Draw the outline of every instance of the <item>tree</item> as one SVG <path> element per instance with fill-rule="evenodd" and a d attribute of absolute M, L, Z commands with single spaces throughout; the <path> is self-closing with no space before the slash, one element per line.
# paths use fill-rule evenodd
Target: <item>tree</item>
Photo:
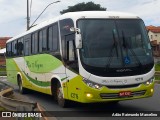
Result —
<path fill-rule="evenodd" d="M 79 3 L 73 6 L 68 6 L 68 9 L 67 9 L 60 11 L 60 14 L 63 14 L 69 12 L 84 11 L 106 11 L 106 8 L 101 7 L 101 5 L 100 4 L 96 4 L 92 2 L 86 2 L 88 3 L 81 2 L 83 3 Z"/>

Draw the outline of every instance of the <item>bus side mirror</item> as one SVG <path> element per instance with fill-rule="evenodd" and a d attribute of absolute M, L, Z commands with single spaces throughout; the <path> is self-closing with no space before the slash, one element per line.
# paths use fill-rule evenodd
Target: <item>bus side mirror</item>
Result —
<path fill-rule="evenodd" d="M 71 27 L 70 30 L 71 31 L 76 33 L 76 38 L 75 45 L 77 49 L 83 48 L 82 47 L 82 38 L 81 33 L 79 28 L 75 28 Z"/>

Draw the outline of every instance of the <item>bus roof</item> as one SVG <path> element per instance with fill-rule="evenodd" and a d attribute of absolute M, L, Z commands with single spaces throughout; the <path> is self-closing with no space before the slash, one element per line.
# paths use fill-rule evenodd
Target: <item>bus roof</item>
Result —
<path fill-rule="evenodd" d="M 60 16 L 60 19 L 68 18 L 68 16 L 73 19 L 82 18 L 109 18 L 115 16 L 121 18 L 137 18 L 137 16 L 129 13 L 120 12 L 108 11 L 81 11 L 79 12 L 69 12 L 64 14 Z"/>
<path fill-rule="evenodd" d="M 78 12 L 69 12 L 59 16 L 55 18 L 50 19 L 38 24 L 39 25 L 37 25 L 33 27 L 29 30 L 23 33 L 8 40 L 7 43 L 19 38 L 23 36 L 33 32 L 44 27 L 49 25 L 59 20 L 66 19 L 66 18 L 70 18 L 74 20 L 76 20 L 82 18 L 135 18 L 133 19 L 139 18 L 139 17 L 133 14 L 121 12 L 107 11 L 82 11 Z"/>

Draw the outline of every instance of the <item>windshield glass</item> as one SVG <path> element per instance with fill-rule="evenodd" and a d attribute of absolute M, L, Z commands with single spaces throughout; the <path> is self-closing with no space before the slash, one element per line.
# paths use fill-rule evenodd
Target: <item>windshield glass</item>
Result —
<path fill-rule="evenodd" d="M 137 67 L 142 68 L 147 65 L 152 63 L 153 65 L 153 60 L 151 47 L 145 28 L 143 21 L 140 19 L 118 19 L 114 20 L 110 19 L 80 19 L 82 20 L 78 20 L 78 28 L 80 28 L 82 36 L 83 43 L 83 47 L 80 51 L 81 59 L 84 66 L 85 67 L 90 70 L 95 68 L 100 68 L 106 71 L 109 71 L 109 69 L 114 69 L 117 73 L 119 69 L 124 68 L 128 68 L 124 71 L 130 72 L 134 70 L 130 69 L 133 68 Z"/>

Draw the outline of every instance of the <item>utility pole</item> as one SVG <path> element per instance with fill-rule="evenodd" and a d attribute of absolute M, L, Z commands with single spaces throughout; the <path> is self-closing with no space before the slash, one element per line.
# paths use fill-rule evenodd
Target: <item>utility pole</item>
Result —
<path fill-rule="evenodd" d="M 29 0 L 27 0 L 27 29 L 28 31 L 30 27 L 30 23 L 29 10 Z"/>

